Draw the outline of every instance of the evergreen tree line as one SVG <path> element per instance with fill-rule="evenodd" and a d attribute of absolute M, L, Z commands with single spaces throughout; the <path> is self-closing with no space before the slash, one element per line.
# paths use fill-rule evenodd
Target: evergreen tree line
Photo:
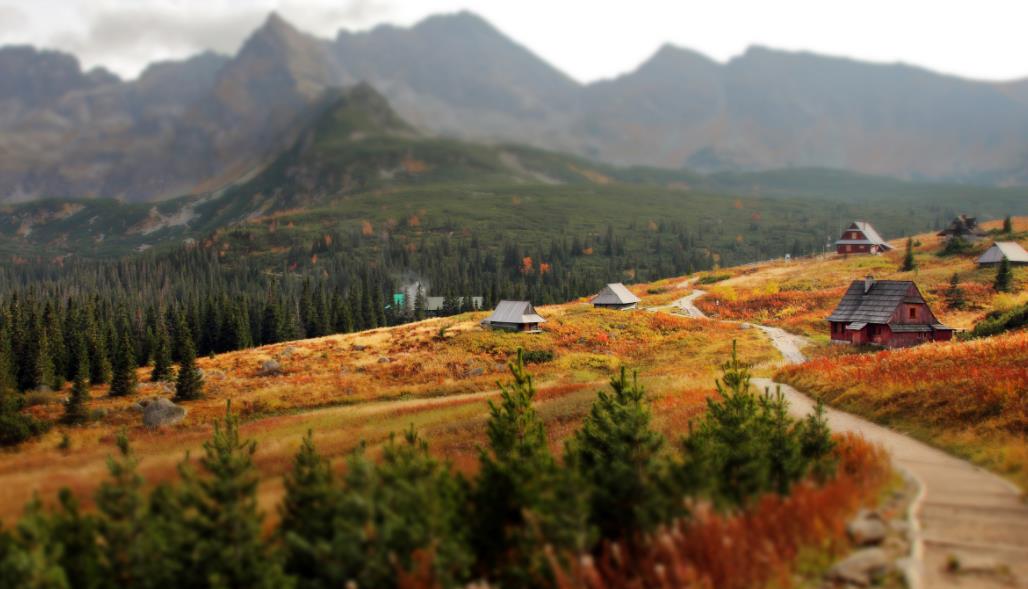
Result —
<path fill-rule="evenodd" d="M 156 380 L 170 378 L 169 364 L 180 361 L 187 344 L 200 356 L 298 339 L 376 328 L 425 318 L 424 300 L 429 294 L 445 296 L 446 304 L 437 314 L 456 314 L 470 309 L 471 296 L 482 296 L 486 308 L 503 299 L 526 299 L 538 304 L 561 302 L 596 292 L 608 280 L 618 280 L 624 269 L 612 259 L 605 270 L 579 268 L 574 259 L 586 255 L 577 239 L 554 240 L 548 255 L 532 254 L 510 241 L 490 255 L 473 238 L 453 243 L 448 238 L 426 242 L 415 256 L 406 248 L 387 244 L 371 259 L 344 255 L 346 251 L 317 242 L 311 249 L 330 256 L 302 267 L 287 259 L 280 266 L 242 255 L 227 260 L 217 248 L 185 247 L 172 252 L 116 260 L 55 264 L 20 264 L 0 267 L 0 356 L 0 379 L 13 379 L 15 389 L 24 391 L 44 387 L 55 389 L 72 380 L 84 361 L 90 384 L 111 383 L 117 369 L 155 364 Z M 392 295 L 401 288 L 400 277 L 413 275 L 433 286 L 433 291 L 395 303 Z M 693 270 L 711 265 L 705 252 L 661 270 L 671 274 L 680 269 Z M 621 249 L 612 233 L 607 239 L 612 256 Z"/>
<path fill-rule="evenodd" d="M 179 480 L 145 491 L 137 460 L 123 435 L 118 441 L 118 455 L 109 460 L 109 476 L 95 494 L 96 513 L 85 513 L 72 493 L 62 490 L 56 507 L 48 510 L 33 500 L 16 526 L 0 532 L 0 586 L 12 588 L 263 587 L 456 587 L 479 578 L 505 588 L 554 587 L 554 569 L 613 540 L 623 546 L 626 559 L 642 537 L 673 518 L 688 516 L 685 498 L 707 498 L 724 510 L 744 509 L 765 493 L 786 493 L 802 479 L 824 480 L 835 472 L 834 447 L 821 408 L 801 422 L 790 418 L 782 395 L 752 393 L 748 373 L 733 351 L 706 413 L 682 442 L 672 444 L 653 428 L 651 408 L 643 388 L 623 370 L 599 396 L 579 429 L 566 441 L 562 461 L 550 450 L 544 423 L 533 407 L 535 389 L 521 352 L 511 364 L 512 381 L 503 387 L 498 402 L 490 402 L 486 445 L 480 449 L 480 471 L 466 477 L 430 455 L 427 443 L 412 430 L 389 440 L 376 461 L 362 445 L 351 454 L 342 474 L 319 454 L 308 432 L 285 478 L 285 492 L 274 531 L 264 534 L 257 502 L 258 473 L 254 465 L 255 442 L 242 439 L 231 409 L 205 445 L 197 468 L 189 459 L 181 463 Z"/>

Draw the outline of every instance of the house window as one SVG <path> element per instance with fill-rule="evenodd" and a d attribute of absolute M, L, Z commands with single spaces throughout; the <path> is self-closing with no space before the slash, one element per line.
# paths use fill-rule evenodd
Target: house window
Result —
<path fill-rule="evenodd" d="M 916 319 L 917 317 L 917 308 L 915 307 L 910 307 L 908 310 L 908 315 L 909 319 Z"/>

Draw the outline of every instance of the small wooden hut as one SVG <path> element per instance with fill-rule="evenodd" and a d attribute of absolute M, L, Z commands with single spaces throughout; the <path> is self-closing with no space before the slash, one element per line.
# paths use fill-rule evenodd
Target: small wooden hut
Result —
<path fill-rule="evenodd" d="M 529 301 L 516 301 L 504 300 L 499 302 L 492 314 L 482 321 L 482 325 L 493 329 L 526 332 L 540 332 L 539 326 L 547 320 L 539 315 Z"/>
<path fill-rule="evenodd" d="M 612 283 L 606 285 L 591 301 L 594 307 L 621 310 L 627 310 L 636 308 L 641 299 L 628 290 L 623 283 Z"/>

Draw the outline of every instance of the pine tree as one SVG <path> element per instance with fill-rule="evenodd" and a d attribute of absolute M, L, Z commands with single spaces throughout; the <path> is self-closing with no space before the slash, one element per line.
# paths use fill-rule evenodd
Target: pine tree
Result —
<path fill-rule="evenodd" d="M 487 426 L 488 448 L 480 451 L 480 471 L 473 494 L 474 516 L 473 542 L 484 572 L 491 572 L 502 587 L 532 587 L 551 574 L 543 547 L 550 544 L 559 554 L 584 550 L 588 542 L 587 509 L 581 488 L 571 477 L 573 473 L 558 466 L 547 445 L 544 425 L 532 407 L 535 390 L 531 377 L 525 369 L 523 350 L 519 349 L 516 360 L 510 363 L 513 383 L 501 386 L 500 404 L 489 402 L 490 418 Z"/>
<path fill-rule="evenodd" d="M 90 374 L 89 381 L 94 385 L 106 384 L 111 379 L 111 367 L 107 347 L 98 324 L 92 317 L 96 308 L 91 306 L 87 323 L 84 327 L 85 335 L 89 352 L 89 360 Z"/>
<path fill-rule="evenodd" d="M 365 284 L 361 291 L 362 325 L 362 329 L 374 329 L 379 327 L 377 310 L 376 310 L 371 289 Z"/>
<path fill-rule="evenodd" d="M 825 480 L 835 469 L 834 451 L 836 446 L 827 423 L 823 401 L 819 399 L 814 411 L 805 418 L 800 428 L 799 442 L 801 455 L 813 474 L 820 480 Z"/>
<path fill-rule="evenodd" d="M 34 314 L 31 324 L 32 337 L 30 337 L 24 349 L 25 359 L 19 361 L 23 367 L 20 386 L 21 390 L 29 390 L 41 387 L 51 387 L 55 379 L 55 371 L 47 331 L 43 326 L 41 319 L 38 314 Z"/>
<path fill-rule="evenodd" d="M 176 381 L 176 388 L 175 401 L 189 401 L 201 398 L 203 391 L 203 379 L 202 374 L 195 364 L 195 352 L 190 338 L 186 337 L 183 343 L 182 355 Z"/>
<path fill-rule="evenodd" d="M 769 469 L 759 416 L 759 401 L 750 389 L 750 375 L 748 369 L 739 361 L 734 341 L 731 357 L 722 367 L 722 378 L 715 382 L 719 395 L 707 399 L 707 411 L 696 430 L 692 431 L 686 443 L 685 479 L 690 491 L 708 494 L 719 504 L 730 506 L 741 505 L 768 487 Z"/>
<path fill-rule="evenodd" d="M 384 327 L 388 325 L 388 322 L 386 316 L 386 307 L 381 288 L 375 288 L 373 294 L 373 304 L 375 311 L 377 326 Z"/>
<path fill-rule="evenodd" d="M 901 270 L 905 272 L 912 271 L 916 268 L 916 264 L 913 251 L 913 239 L 908 237 L 905 254 L 902 265 Z"/>
<path fill-rule="evenodd" d="M 949 308 L 958 310 L 963 309 L 966 303 L 963 292 L 959 285 L 959 277 L 957 273 L 954 273 L 950 279 L 949 286 L 945 292 L 944 297 Z"/>
<path fill-rule="evenodd" d="M 62 545 L 60 539 L 56 536 L 52 519 L 43 509 L 38 496 L 30 500 L 6 543 L 7 553 L 0 561 L 0 587 L 39 589 L 68 589 L 72 586 L 62 565 L 61 558 Z M 0 535 L 0 541 L 6 540 Z"/>
<path fill-rule="evenodd" d="M 145 503 L 142 491 L 143 479 L 138 473 L 138 460 L 132 452 L 127 438 L 123 432 L 117 436 L 118 457 L 109 457 L 107 462 L 110 480 L 103 482 L 97 491 L 95 498 L 99 516 L 98 529 L 103 549 L 101 564 L 105 578 L 110 580 L 112 586 L 125 587 L 141 584 L 140 566 L 144 555 L 140 553 L 144 532 L 144 517 Z"/>
<path fill-rule="evenodd" d="M 788 404 L 779 387 L 773 395 L 766 390 L 760 401 L 761 419 L 766 440 L 765 446 L 767 454 L 769 487 L 781 495 L 787 495 L 793 484 L 805 474 L 805 464 L 802 457 L 798 429 L 788 414 Z"/>
<path fill-rule="evenodd" d="M 395 587 L 397 570 L 413 571 L 417 554 L 431 554 L 431 586 L 449 587 L 460 586 L 467 577 L 472 557 L 467 541 L 464 489 L 447 465 L 441 464 L 429 455 L 427 445 L 412 430 L 408 430 L 400 442 L 392 436 L 384 448 L 381 462 L 377 465 L 365 457 L 362 446 L 351 456 L 345 479 L 345 488 L 340 497 L 330 558 L 331 565 L 322 570 L 323 586 L 342 586 L 351 580 L 361 587 Z"/>
<path fill-rule="evenodd" d="M 112 397 L 118 397 L 127 396 L 135 393 L 137 384 L 136 368 L 137 364 L 134 357 L 133 346 L 128 331 L 124 330 L 115 353 L 111 386 L 108 394 Z"/>
<path fill-rule="evenodd" d="M 423 289 L 419 282 L 417 289 L 414 304 L 414 318 L 419 321 L 424 319 L 426 315 L 426 300 Z"/>
<path fill-rule="evenodd" d="M 62 488 L 58 493 L 59 508 L 52 517 L 53 535 L 61 544 L 60 564 L 72 586 L 78 589 L 93 589 L 103 587 L 107 579 L 103 573 L 100 564 L 100 554 L 97 538 L 97 522 L 95 517 L 81 513 L 77 499 L 68 488 Z"/>
<path fill-rule="evenodd" d="M 190 347 L 194 358 L 196 353 L 196 343 L 193 338 L 193 332 L 190 326 L 189 321 L 182 310 L 178 309 L 174 314 L 173 320 L 170 324 L 173 328 L 173 358 L 180 361 L 185 353 L 186 347 Z"/>
<path fill-rule="evenodd" d="M 202 474 L 196 473 L 186 461 L 180 468 L 184 484 L 185 526 L 194 530 L 196 541 L 182 586 L 203 586 L 249 588 L 277 588 L 287 583 L 280 565 L 268 552 L 261 535 L 262 516 L 257 505 L 257 491 L 259 476 L 252 459 L 257 446 L 253 440 L 240 440 L 237 418 L 232 414 L 230 404 L 223 421 L 215 424 L 213 435 L 204 445 L 204 453 L 200 461 Z"/>
<path fill-rule="evenodd" d="M 968 241 L 959 236 L 952 236 L 946 240 L 945 244 L 939 255 L 942 256 L 950 256 L 962 254 L 969 250 L 971 245 Z"/>
<path fill-rule="evenodd" d="M 360 331 L 366 329 L 366 320 L 364 315 L 363 298 L 357 285 L 352 285 L 347 295 L 348 305 L 353 321 L 353 331 Z"/>
<path fill-rule="evenodd" d="M 309 429 L 293 462 L 293 469 L 285 476 L 285 497 L 280 507 L 279 533 L 283 541 L 285 556 L 285 571 L 301 579 L 301 585 L 316 585 L 312 581 L 325 574 L 319 557 L 327 552 L 335 531 L 335 516 L 338 511 L 339 493 L 334 486 L 334 478 L 328 461 L 318 454 L 314 445 L 312 433 Z"/>
<path fill-rule="evenodd" d="M 76 371 L 70 395 L 65 405 L 65 410 L 63 418 L 64 423 L 71 425 L 83 424 L 90 419 L 88 404 L 91 398 L 87 379 L 89 372 L 84 340 L 80 340 L 79 366 Z"/>
<path fill-rule="evenodd" d="M 5 392 L 14 391 L 17 387 L 17 379 L 14 366 L 13 349 L 10 330 L 3 320 L 3 316 L 0 316 L 0 394 Z"/>
<path fill-rule="evenodd" d="M 600 390 L 587 417 L 568 445 L 568 463 L 572 464 L 590 488 L 590 523 L 598 529 L 604 539 L 628 539 L 637 533 L 651 531 L 657 524 L 668 521 L 679 513 L 680 501 L 670 489 L 669 466 L 661 454 L 665 438 L 651 426 L 652 416 L 642 388 L 635 377 L 629 382 L 623 367 L 619 376 L 611 379 L 612 395 Z"/>
<path fill-rule="evenodd" d="M 29 415 L 21 413 L 23 402 L 22 396 L 10 389 L 6 390 L 0 389 L 0 447 L 14 446 L 41 434 L 47 430 L 47 424 Z"/>
<path fill-rule="evenodd" d="M 1013 278 L 1009 262 L 1006 257 L 1003 257 L 998 268 L 994 283 L 994 289 L 998 292 L 1009 292 L 1012 288 Z"/>
<path fill-rule="evenodd" d="M 50 356 L 53 368 L 51 380 L 45 384 L 58 391 L 63 387 L 67 358 L 65 340 L 61 322 L 53 302 L 48 300 L 45 305 L 43 313 L 43 328 L 46 332 L 48 346 L 47 350 Z"/>
<path fill-rule="evenodd" d="M 1009 234 L 1013 232 L 1012 217 L 1008 215 L 1004 217 L 1002 229 L 1002 233 Z"/>
<path fill-rule="evenodd" d="M 193 556 L 193 548 L 197 543 L 196 532 L 187 525 L 182 497 L 176 488 L 165 483 L 157 485 L 149 495 L 144 516 L 144 530 L 139 542 L 140 548 L 131 555 L 136 586 L 148 589 L 162 589 L 166 587 L 184 586 L 189 579 L 188 568 Z"/>
<path fill-rule="evenodd" d="M 154 364 L 150 379 L 154 382 L 169 381 L 174 377 L 172 364 L 171 347 L 170 337 L 165 322 L 158 316 L 157 320 L 158 322 L 155 337 L 153 356 L 154 356 Z"/>
<path fill-rule="evenodd" d="M 354 331 L 354 318 L 350 307 L 342 296 L 335 295 L 333 301 L 333 330 L 337 333 L 348 333 Z"/>

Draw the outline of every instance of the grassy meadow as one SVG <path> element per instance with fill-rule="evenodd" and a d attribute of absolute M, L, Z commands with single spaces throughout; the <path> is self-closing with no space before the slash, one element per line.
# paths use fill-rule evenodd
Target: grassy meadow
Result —
<path fill-rule="evenodd" d="M 0 467 L 0 517 L 11 522 L 34 492 L 49 500 L 64 485 L 86 498 L 101 480 L 118 431 L 125 430 L 142 461 L 141 470 L 150 484 L 171 478 L 187 450 L 196 454 L 228 400 L 244 420 L 242 434 L 258 441 L 257 463 L 262 473 L 261 502 L 270 509 L 282 495 L 281 479 L 305 431 L 313 428 L 320 451 L 337 460 L 363 440 L 374 447 L 412 424 L 425 436 L 435 454 L 450 459 L 461 470 L 476 468 L 478 444 L 483 441 L 488 399 L 496 396 L 497 382 L 508 380 L 506 363 L 521 346 L 536 360 L 529 366 L 539 389 L 537 404 L 555 448 L 577 427 L 599 390 L 621 366 L 637 371 L 652 397 L 657 426 L 673 439 L 687 430 L 689 420 L 700 413 L 734 341 L 738 341 L 740 356 L 749 364 L 769 370 L 779 357 L 758 330 L 745 330 L 735 324 L 690 319 L 666 313 L 599 311 L 584 301 L 538 308 L 548 321 L 539 335 L 486 331 L 478 325 L 487 313 L 481 312 L 350 334 L 286 343 L 199 359 L 198 366 L 205 372 L 206 398 L 185 405 L 189 412 L 182 424 L 154 431 L 145 429 L 132 405 L 138 398 L 169 393 L 162 384 L 147 383 L 148 370 L 139 370 L 140 388 L 135 398 L 106 398 L 106 386 L 93 387 L 91 408 L 103 416 L 89 426 L 60 427 L 6 455 Z M 661 306 L 689 292 L 678 278 L 632 287 L 648 306 Z M 60 416 L 65 391 L 35 397 L 30 412 L 52 420 Z M 262 363 L 277 360 L 281 370 L 265 375 Z"/>

